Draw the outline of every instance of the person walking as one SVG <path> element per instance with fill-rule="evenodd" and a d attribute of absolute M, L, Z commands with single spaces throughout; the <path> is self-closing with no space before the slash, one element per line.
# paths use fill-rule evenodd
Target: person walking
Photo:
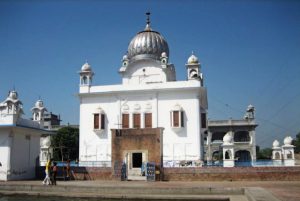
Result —
<path fill-rule="evenodd" d="M 52 185 L 56 185 L 56 181 L 57 171 L 57 163 L 55 162 L 53 163 L 52 172 Z"/>
<path fill-rule="evenodd" d="M 42 183 L 44 184 L 42 185 L 50 185 L 51 183 L 50 174 L 52 159 L 49 159 L 46 164 L 45 169 L 45 174 L 46 174 L 44 179 Z"/>
<path fill-rule="evenodd" d="M 70 180 L 70 175 L 71 177 L 70 170 L 71 170 L 70 167 L 70 159 L 68 159 L 66 165 L 66 179 L 69 180 Z"/>

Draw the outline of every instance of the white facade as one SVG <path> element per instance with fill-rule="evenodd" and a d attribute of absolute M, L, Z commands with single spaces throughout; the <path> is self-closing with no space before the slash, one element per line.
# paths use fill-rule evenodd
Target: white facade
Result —
<path fill-rule="evenodd" d="M 31 179 L 35 177 L 35 167 L 39 164 L 40 142 L 40 135 L 46 132 L 41 129 L 42 127 L 39 122 L 21 118 L 22 113 L 23 115 L 22 104 L 20 100 L 19 102 L 17 91 L 11 91 L 8 97 L 4 102 L 0 103 L 0 154 L 0 180 L 5 181 L 10 180 Z"/>
<path fill-rule="evenodd" d="M 255 108 L 251 104 L 247 108 L 246 113 L 243 119 L 235 120 L 231 119 L 227 120 L 208 120 L 208 131 L 206 135 L 204 135 L 205 143 L 204 148 L 205 154 L 205 158 L 208 164 L 217 165 L 221 162 L 222 158 L 220 156 L 223 151 L 223 165 L 229 167 L 228 163 L 235 165 L 243 165 L 244 162 L 248 162 L 252 161 L 253 164 L 256 160 L 256 134 L 255 129 L 257 126 L 254 115 Z M 230 134 L 232 142 L 229 147 L 232 148 L 231 153 L 232 158 L 229 160 L 233 160 L 230 162 L 224 158 L 225 156 L 224 154 L 228 148 L 228 144 L 224 144 L 224 137 L 229 135 Z"/>
<path fill-rule="evenodd" d="M 279 143 L 277 140 L 274 140 L 272 148 L 272 156 L 273 164 L 276 165 L 281 166 L 279 165 L 290 166 L 294 166 L 295 164 L 295 160 L 294 147 L 296 146 L 292 145 L 292 143 L 293 140 L 292 137 L 288 136 L 284 138 L 283 144 L 280 148 Z"/>
<path fill-rule="evenodd" d="M 80 72 L 80 87 L 79 91 L 80 107 L 80 145 L 79 160 L 82 165 L 86 165 L 90 162 L 93 162 L 111 165 L 111 129 L 118 129 L 127 128 L 124 114 L 128 114 L 129 123 L 128 128 L 136 128 L 143 129 L 151 122 L 150 126 L 153 128 L 164 127 L 163 136 L 163 160 L 203 160 L 202 143 L 203 145 L 202 136 L 205 128 L 201 128 L 201 113 L 206 114 L 207 106 L 207 100 L 206 89 L 203 85 L 202 73 L 200 76 L 200 64 L 196 56 L 192 55 L 193 59 L 189 59 L 186 66 L 188 73 L 188 81 L 176 81 L 175 66 L 168 62 L 169 52 L 167 43 L 161 35 L 150 28 L 150 21 L 148 20 L 145 30 L 138 33 L 132 40 L 129 45 L 127 54 L 123 58 L 121 67 L 119 71 L 122 77 L 122 84 L 117 85 L 99 86 L 92 85 L 91 81 L 94 74 L 90 65 L 86 63 L 82 67 Z M 145 123 L 145 117 L 150 114 L 151 120 Z M 95 128 L 95 114 L 98 114 L 96 120 L 100 119 Z M 136 118 L 140 119 L 140 123 L 133 123 Z M 206 119 L 206 115 L 202 115 Z"/>

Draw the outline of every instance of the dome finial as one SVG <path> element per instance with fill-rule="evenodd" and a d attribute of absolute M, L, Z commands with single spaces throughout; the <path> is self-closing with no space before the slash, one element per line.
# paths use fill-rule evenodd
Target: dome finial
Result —
<path fill-rule="evenodd" d="M 147 19 L 146 22 L 146 26 L 145 30 L 150 31 L 151 31 L 150 24 L 150 15 L 151 13 L 150 12 L 146 12 Z"/>
<path fill-rule="evenodd" d="M 146 13 L 147 17 L 147 24 L 150 24 L 150 14 L 152 13 L 148 12 Z"/>

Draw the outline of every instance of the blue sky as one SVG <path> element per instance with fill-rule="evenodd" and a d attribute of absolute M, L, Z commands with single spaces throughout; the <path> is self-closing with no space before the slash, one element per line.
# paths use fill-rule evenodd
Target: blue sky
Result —
<path fill-rule="evenodd" d="M 178 80 L 186 80 L 185 62 L 193 50 L 201 62 L 208 94 L 210 119 L 237 119 L 243 117 L 246 106 L 251 103 L 256 107 L 257 127 L 257 144 L 266 147 L 270 147 L 274 139 L 282 140 L 287 135 L 295 136 L 300 130 L 300 1 L 267 0 L 263 1 L 214 0 L 156 1 L 116 1 L 76 0 L 72 1 L 2 0 L 0 4 L 0 100 L 4 100 L 9 90 L 16 88 L 23 103 L 26 116 L 31 116 L 30 109 L 39 96 L 43 99 L 47 108 L 52 112 L 61 114 L 64 123 L 78 124 L 79 114 L 79 102 L 77 97 L 79 78 L 77 73 L 84 62 L 88 60 L 96 74 L 94 78 L 94 84 L 101 85 L 122 83 L 118 72 L 122 57 L 126 53 L 129 42 L 137 33 L 145 28 L 145 11 L 151 11 L 151 25 L 153 29 L 160 32 L 168 42 L 170 50 L 170 61 L 175 64 Z"/>

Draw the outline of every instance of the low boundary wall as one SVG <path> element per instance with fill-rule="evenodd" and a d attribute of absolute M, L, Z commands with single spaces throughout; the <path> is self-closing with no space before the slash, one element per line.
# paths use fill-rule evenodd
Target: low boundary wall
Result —
<path fill-rule="evenodd" d="M 163 168 L 163 174 L 159 177 L 165 181 L 242 181 L 240 180 L 255 181 L 279 180 L 286 181 L 290 180 L 299 181 L 300 179 L 300 166 L 296 166 L 294 167 L 234 167 L 230 168 L 218 167 L 202 167 L 172 168 Z M 72 175 L 73 179 L 80 180 L 112 180 L 112 168 L 104 167 L 71 167 Z M 43 167 L 38 167 L 36 170 L 36 175 L 37 179 L 42 179 L 45 175 L 44 170 L 46 169 Z M 61 167 L 59 167 L 58 172 L 59 180 L 63 177 L 64 173 L 64 169 Z"/>
<path fill-rule="evenodd" d="M 170 181 L 215 181 L 238 181 L 245 180 L 250 181 L 255 180 L 255 181 L 278 180 L 300 180 L 300 166 L 295 167 L 233 167 L 229 168 L 219 167 L 212 167 L 190 168 L 164 168 L 163 180 Z"/>

